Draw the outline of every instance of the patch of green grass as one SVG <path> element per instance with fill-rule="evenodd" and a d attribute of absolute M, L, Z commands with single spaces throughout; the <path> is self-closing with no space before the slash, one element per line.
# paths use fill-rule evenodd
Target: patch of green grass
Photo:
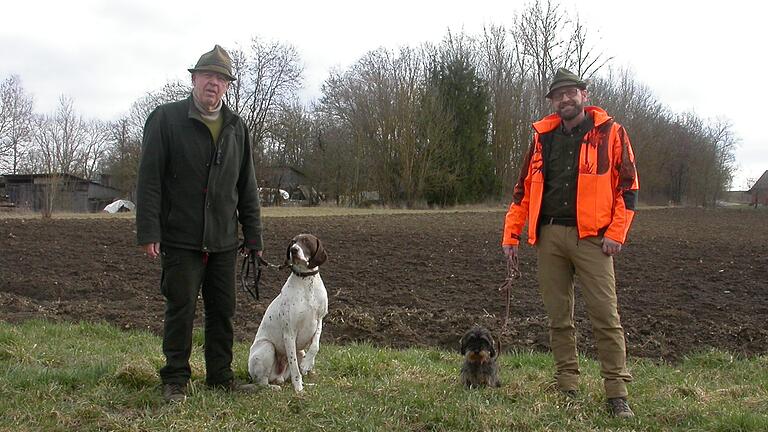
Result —
<path fill-rule="evenodd" d="M 455 353 L 431 349 L 394 350 L 367 345 L 323 346 L 317 360 L 315 373 L 305 378 L 306 392 L 297 396 L 288 383 L 279 391 L 264 389 L 254 395 L 230 394 L 205 387 L 200 332 L 194 335 L 190 396 L 185 403 L 172 405 L 163 403 L 157 371 L 163 364 L 160 339 L 146 332 L 121 330 L 105 324 L 54 324 L 38 320 L 18 325 L 0 324 L 0 430 L 16 431 L 37 430 L 65 431 L 208 430 L 458 431 L 501 430 L 528 431 L 768 431 L 768 357 L 745 358 L 713 350 L 692 354 L 675 366 L 634 358 L 629 364 L 636 381 L 630 387 L 632 406 L 638 417 L 625 421 L 608 417 L 598 367 L 594 360 L 582 359 L 582 377 L 579 397 L 567 399 L 554 389 L 551 358 L 547 353 L 511 352 L 499 357 L 503 387 L 496 389 L 466 390 L 458 382 L 461 357 Z M 235 345 L 235 371 L 239 378 L 247 379 L 247 343 Z"/>

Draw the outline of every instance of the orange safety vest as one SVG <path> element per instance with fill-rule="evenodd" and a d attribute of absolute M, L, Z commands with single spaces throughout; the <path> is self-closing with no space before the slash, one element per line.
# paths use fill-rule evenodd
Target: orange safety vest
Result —
<path fill-rule="evenodd" d="M 626 130 L 599 107 L 589 106 L 584 108 L 587 115 L 593 116 L 595 127 L 584 136 L 579 154 L 576 205 L 576 222 L 580 239 L 601 234 L 620 243 L 624 243 L 632 221 L 639 187 L 633 152 Z M 528 243 L 536 244 L 541 204 L 544 190 L 544 162 L 542 150 L 541 135 L 551 132 L 561 125 L 561 118 L 556 114 L 552 114 L 533 124 L 535 132 L 532 143 L 525 157 L 518 180 L 513 192 L 513 198 L 505 218 L 502 245 L 518 245 L 524 224 L 528 220 Z"/>

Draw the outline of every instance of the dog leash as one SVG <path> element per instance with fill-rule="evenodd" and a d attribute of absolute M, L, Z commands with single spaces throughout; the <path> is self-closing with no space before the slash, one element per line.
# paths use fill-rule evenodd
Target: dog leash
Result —
<path fill-rule="evenodd" d="M 511 291 L 515 280 L 521 277 L 521 273 L 519 269 L 519 259 L 516 253 L 513 257 L 508 257 L 507 262 L 507 274 L 505 279 L 499 288 L 499 291 L 506 290 L 506 301 L 505 314 L 502 326 L 502 333 L 506 333 L 510 312 Z"/>
<path fill-rule="evenodd" d="M 254 252 L 250 252 L 247 256 L 244 256 L 241 266 L 240 276 L 241 288 L 256 300 L 260 300 L 259 289 L 259 283 L 263 267 L 274 268 L 280 270 L 286 267 L 283 265 L 276 265 L 268 262 Z M 248 279 L 253 271 L 253 289 L 249 286 Z"/>

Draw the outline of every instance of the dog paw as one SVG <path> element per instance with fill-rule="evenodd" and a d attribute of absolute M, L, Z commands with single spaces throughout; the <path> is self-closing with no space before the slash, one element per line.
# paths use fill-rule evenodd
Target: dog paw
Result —
<path fill-rule="evenodd" d="M 305 358 L 305 361 L 302 362 L 300 366 L 300 372 L 302 375 L 306 375 L 312 371 L 314 367 L 314 361 L 310 361 Z"/>
<path fill-rule="evenodd" d="M 274 384 L 269 384 L 269 388 L 274 391 L 280 391 L 282 386 Z"/>

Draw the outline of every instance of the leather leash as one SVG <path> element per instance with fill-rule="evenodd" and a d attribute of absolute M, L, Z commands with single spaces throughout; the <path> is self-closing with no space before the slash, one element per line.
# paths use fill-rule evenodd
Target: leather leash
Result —
<path fill-rule="evenodd" d="M 256 300 L 260 300 L 259 289 L 259 281 L 264 267 L 280 270 L 290 267 L 292 272 L 298 276 L 305 277 L 319 274 L 319 270 L 304 272 L 297 271 L 287 260 L 281 265 L 272 264 L 254 253 L 249 253 L 249 255 L 245 256 L 241 264 L 240 277 L 241 288 Z M 248 279 L 253 271 L 253 289 L 249 286 Z"/>
<path fill-rule="evenodd" d="M 506 290 L 506 301 L 505 314 L 502 326 L 502 333 L 506 333 L 510 312 L 511 291 L 514 284 L 514 280 L 521 278 L 521 273 L 519 269 L 519 259 L 517 255 L 513 257 L 508 257 L 507 262 L 507 273 L 504 281 L 499 288 L 499 291 Z"/>
<path fill-rule="evenodd" d="M 268 262 L 254 253 L 249 253 L 249 255 L 244 257 L 241 266 L 240 276 L 241 288 L 256 300 L 260 300 L 259 289 L 259 283 L 263 267 L 274 268 L 280 270 L 286 267 L 285 265 L 276 265 Z M 248 278 L 253 271 L 253 290 L 249 285 Z"/>

